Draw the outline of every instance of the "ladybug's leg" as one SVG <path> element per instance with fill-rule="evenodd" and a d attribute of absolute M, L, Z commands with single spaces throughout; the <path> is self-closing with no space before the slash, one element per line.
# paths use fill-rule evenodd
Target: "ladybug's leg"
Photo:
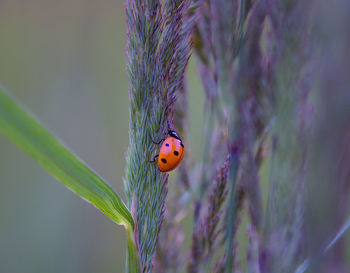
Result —
<path fill-rule="evenodd" d="M 158 154 L 154 156 L 152 160 L 148 161 L 148 162 L 152 163 L 156 162 L 156 158 L 158 158 L 159 154 Z"/>
<path fill-rule="evenodd" d="M 171 132 L 175 132 L 174 131 L 171 127 L 170 125 L 171 125 L 168 119 L 167 121 L 168 133 L 167 134 L 168 136 Z"/>
<path fill-rule="evenodd" d="M 169 132 L 173 131 L 171 130 L 169 121 L 167 119 L 167 123 L 168 131 L 165 135 L 165 136 L 169 135 Z M 163 142 L 166 138 L 162 138 L 161 140 L 157 142 L 152 140 L 153 143 L 158 145 Z"/>
<path fill-rule="evenodd" d="M 153 143 L 158 145 L 159 144 L 165 140 L 165 138 L 164 138 L 159 141 L 158 142 L 152 141 Z"/>

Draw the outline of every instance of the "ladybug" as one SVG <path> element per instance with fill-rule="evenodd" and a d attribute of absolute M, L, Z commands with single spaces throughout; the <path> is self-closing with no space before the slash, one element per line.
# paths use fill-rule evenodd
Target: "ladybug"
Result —
<path fill-rule="evenodd" d="M 154 162 L 156 157 L 158 157 L 158 166 L 160 171 L 163 172 L 168 172 L 174 169 L 178 166 L 182 159 L 184 152 L 184 146 L 181 139 L 175 131 L 169 129 L 168 134 L 169 136 L 165 139 L 161 140 L 160 142 L 155 144 L 159 144 L 163 141 L 158 155 L 156 155 L 152 162 Z"/>

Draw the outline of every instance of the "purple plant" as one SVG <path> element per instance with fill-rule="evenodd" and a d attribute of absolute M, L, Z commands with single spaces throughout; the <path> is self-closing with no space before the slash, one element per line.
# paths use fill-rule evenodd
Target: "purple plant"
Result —
<path fill-rule="evenodd" d="M 333 138 L 326 142 L 327 152 L 334 160 L 334 151 L 349 144 L 348 126 L 344 123 L 350 109 L 345 91 L 337 93 L 336 98 L 344 98 L 343 103 L 335 99 L 330 101 L 332 116 L 318 114 L 325 113 L 326 92 L 315 92 L 336 81 L 343 81 L 346 88 L 350 86 L 342 74 L 329 72 L 328 64 L 346 68 L 348 64 L 337 59 L 335 55 L 322 58 L 320 53 L 333 48 L 333 44 L 326 39 L 326 48 L 320 47 L 322 31 L 315 31 L 319 13 L 327 11 L 315 7 L 314 2 L 268 0 L 262 1 L 226 0 L 180 1 L 131 1 L 126 2 L 128 25 L 128 69 L 130 80 L 130 141 L 126 179 L 126 192 L 130 207 L 134 201 L 133 211 L 137 228 L 135 236 L 143 272 L 182 272 L 187 264 L 187 272 L 256 272 L 302 272 L 317 259 L 311 258 L 302 263 L 305 258 L 322 255 L 316 249 L 315 237 L 310 227 L 317 229 L 310 220 L 317 200 L 308 190 L 314 189 L 315 170 L 330 163 L 328 158 L 323 161 L 313 159 L 321 149 L 317 144 L 323 142 L 317 138 L 326 135 L 322 121 L 340 120 L 335 125 L 334 132 L 339 132 L 339 146 Z M 171 193 L 166 207 L 167 177 L 146 161 L 151 158 L 155 148 L 151 141 L 162 136 L 166 130 L 166 121 L 174 120 L 180 135 L 184 136 L 187 123 L 187 89 L 184 83 L 184 74 L 192 43 L 205 96 L 203 144 L 203 155 L 197 167 L 187 155 L 180 167 L 176 181 L 179 186 Z M 346 148 L 340 155 L 341 161 L 327 177 L 327 183 L 334 176 L 338 182 L 333 196 L 340 196 L 341 201 L 332 200 L 336 214 L 329 236 L 347 220 L 343 203 L 348 202 L 349 182 L 349 152 Z M 188 207 L 193 208 L 192 245 L 187 250 L 183 246 L 187 236 L 181 224 L 182 220 L 189 217 Z M 248 242 L 247 250 L 240 256 L 242 246 L 238 231 L 246 230 Z M 339 266 L 338 272 L 344 269 L 344 250 L 338 247 L 339 259 L 333 259 Z M 249 226 L 244 227 L 241 218 L 247 211 Z M 335 39 L 345 45 L 348 41 L 335 35 Z M 320 192 L 324 198 L 327 193 L 325 185 Z M 173 107 L 177 97 L 180 103 Z M 316 106 L 319 113 L 313 117 Z M 322 30 L 329 26 L 320 24 Z M 189 142 L 184 139 L 188 151 Z M 326 238 L 323 232 L 318 238 Z"/>
<path fill-rule="evenodd" d="M 229 161 L 229 156 L 217 172 L 215 179 L 210 191 L 207 202 L 208 206 L 207 211 L 198 220 L 198 224 L 194 227 L 194 231 L 192 241 L 192 246 L 190 259 L 188 267 L 188 272 L 201 272 L 200 268 L 204 265 L 207 265 L 216 249 L 218 242 L 218 237 L 223 231 L 220 227 L 220 220 L 222 220 L 223 211 L 222 206 L 227 195 L 227 181 Z"/>
<path fill-rule="evenodd" d="M 176 97 L 176 91 L 183 86 L 183 76 L 189 57 L 191 46 L 190 39 L 190 30 L 186 28 L 184 19 L 189 7 L 189 1 L 166 0 L 162 6 L 161 1 L 151 1 L 131 0 L 126 2 L 127 24 L 128 30 L 127 56 L 130 85 L 129 99 L 130 103 L 130 118 L 129 135 L 130 143 L 128 151 L 125 182 L 126 194 L 129 206 L 132 210 L 137 228 L 137 234 L 134 234 L 134 240 L 138 247 L 142 272 L 150 272 L 152 268 L 152 261 L 160 228 L 164 215 L 164 206 L 167 189 L 167 174 L 160 173 L 156 165 L 149 163 L 156 147 L 152 141 L 162 138 L 166 131 L 167 122 L 171 120 L 172 107 Z"/>

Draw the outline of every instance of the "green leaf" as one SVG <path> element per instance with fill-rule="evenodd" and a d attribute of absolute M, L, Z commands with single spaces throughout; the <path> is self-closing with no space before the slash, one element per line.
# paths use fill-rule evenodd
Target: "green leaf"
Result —
<path fill-rule="evenodd" d="M 56 138 L 27 112 L 23 108 L 0 84 L 0 131 L 10 138 L 13 142 L 33 157 L 42 166 L 57 179 L 78 195 L 95 206 L 116 223 L 124 226 L 129 229 L 133 229 L 134 225 L 133 219 L 129 211 L 120 198 L 106 182 L 76 156 L 71 152 Z"/>
<path fill-rule="evenodd" d="M 125 272 L 128 273 L 140 273 L 141 271 L 141 261 L 137 247 L 138 245 L 135 241 L 135 235 L 133 231 L 128 228 L 126 229 L 127 233 L 127 256 Z"/>

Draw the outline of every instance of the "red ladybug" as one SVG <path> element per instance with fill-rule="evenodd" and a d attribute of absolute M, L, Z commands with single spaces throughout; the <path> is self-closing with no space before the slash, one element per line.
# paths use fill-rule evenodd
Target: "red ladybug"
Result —
<path fill-rule="evenodd" d="M 162 139 L 159 143 L 163 141 L 163 142 L 160 149 L 159 154 L 154 157 L 158 157 L 158 166 L 160 171 L 163 172 L 168 172 L 174 169 L 178 166 L 182 159 L 184 152 L 184 146 L 181 139 L 175 131 L 169 129 L 168 133 L 169 137 L 167 137 L 164 141 Z M 152 161 L 151 162 L 155 162 L 155 159 Z"/>

